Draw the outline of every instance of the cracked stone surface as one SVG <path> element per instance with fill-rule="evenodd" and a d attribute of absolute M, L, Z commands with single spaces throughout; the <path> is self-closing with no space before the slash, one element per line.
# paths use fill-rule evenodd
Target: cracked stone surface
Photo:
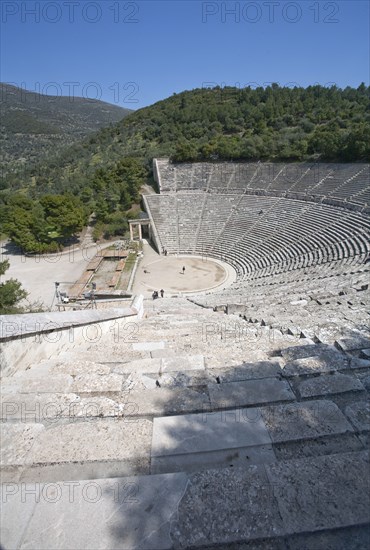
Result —
<path fill-rule="evenodd" d="M 239 407 L 264 403 L 295 400 L 295 396 L 286 380 L 280 380 L 276 378 L 267 378 L 259 380 L 251 380 L 218 384 L 208 386 L 209 393 L 212 406 L 219 407 Z"/>
<path fill-rule="evenodd" d="M 298 403 L 286 404 L 274 407 L 261 408 L 261 413 L 268 429 L 273 442 L 291 441 L 303 439 L 310 439 L 353 431 L 353 429 L 339 409 L 333 402 L 321 400 L 302 403 Z"/>
<path fill-rule="evenodd" d="M 157 387 L 152 391 L 133 390 L 125 397 L 125 401 L 130 405 L 125 413 L 129 416 L 159 416 L 169 414 L 177 414 L 185 412 L 190 412 L 194 410 L 199 411 L 209 408 L 209 398 L 208 394 L 204 389 L 184 388 L 177 388 Z"/>
<path fill-rule="evenodd" d="M 261 362 L 249 363 L 240 366 L 218 369 L 211 369 L 210 371 L 214 376 L 218 376 L 222 382 L 234 382 L 253 379 L 259 379 L 275 377 L 280 375 L 282 370 L 279 363 L 276 361 L 259 361 Z"/>
<path fill-rule="evenodd" d="M 331 375 L 323 375 L 304 381 L 298 386 L 299 392 L 302 397 L 311 397 L 334 394 L 352 391 L 364 391 L 364 387 L 361 382 L 354 377 L 345 375 L 340 373 L 336 373 Z"/>
<path fill-rule="evenodd" d="M 278 536 L 284 532 L 283 524 L 265 472 L 260 466 L 250 466 L 246 469 L 236 469 L 210 470 L 189 475 L 189 483 L 185 494 L 180 503 L 178 518 L 172 523 L 171 532 L 175 549 L 186 548 L 190 546 L 215 544 L 221 542 L 225 544 L 240 540 L 247 540 L 264 536 Z"/>
<path fill-rule="evenodd" d="M 363 401 L 361 402 L 355 403 L 346 407 L 345 412 L 346 415 L 356 428 L 360 431 L 365 431 L 370 430 L 370 405 L 369 401 Z"/>
<path fill-rule="evenodd" d="M 337 356 L 329 360 L 329 361 L 320 357 L 307 357 L 294 360 L 290 362 L 287 362 L 282 371 L 282 375 L 286 377 L 295 376 L 320 374 L 345 369 L 349 367 L 349 360 L 344 357 Z"/>
<path fill-rule="evenodd" d="M 133 463 L 137 462 L 144 463 L 149 462 L 152 425 L 150 421 L 144 420 L 137 420 L 130 422 L 119 419 L 117 420 L 95 420 L 78 422 L 50 427 L 42 431 L 35 441 L 29 458 L 36 464 L 46 464 L 72 462 L 122 460 L 129 460 Z"/>
<path fill-rule="evenodd" d="M 266 465 L 267 476 L 274 489 L 274 495 L 278 502 L 279 509 L 287 533 L 314 531 L 325 528 L 334 528 L 347 525 L 349 526 L 369 522 L 370 516 L 369 456 L 366 452 L 318 457 L 314 459 L 293 460 L 286 462 Z"/>
<path fill-rule="evenodd" d="M 31 461 L 30 454 L 38 437 L 42 435 L 45 430 L 44 426 L 41 424 L 11 424 L 2 424 L 0 425 L 1 441 L 1 466 L 16 465 L 20 465 Z"/>

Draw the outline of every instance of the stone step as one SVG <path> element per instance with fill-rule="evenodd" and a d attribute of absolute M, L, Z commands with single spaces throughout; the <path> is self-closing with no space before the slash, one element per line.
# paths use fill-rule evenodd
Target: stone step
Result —
<path fill-rule="evenodd" d="M 285 364 L 282 370 L 282 376 L 287 377 L 315 375 L 320 375 L 328 373 L 334 373 L 338 371 L 345 371 L 355 369 L 366 369 L 370 368 L 370 361 L 349 356 L 339 353 L 331 353 L 327 354 L 323 353 L 319 355 L 313 355 L 289 361 Z"/>
<path fill-rule="evenodd" d="M 324 374 L 319 376 L 302 381 L 298 386 L 298 393 L 303 398 L 311 398 L 323 396 L 327 396 L 349 392 L 364 392 L 365 388 L 361 382 L 356 377 L 338 373 L 332 373 L 328 375 Z"/>
<path fill-rule="evenodd" d="M 82 399 L 72 393 L 47 402 L 44 395 L 17 403 L 17 396 L 10 396 L 14 401 L 4 401 L 3 408 L 7 416 L 1 426 L 3 447 L 2 460 L 4 479 L 54 479 L 59 476 L 63 479 L 73 476 L 93 475 L 95 466 L 100 476 L 111 477 L 112 473 L 149 471 L 149 461 L 151 456 L 151 471 L 155 473 L 224 465 L 230 463 L 260 462 L 276 460 L 278 456 L 295 456 L 296 451 L 304 455 L 305 449 L 314 448 L 313 454 L 328 454 L 341 451 L 347 446 L 350 450 L 362 449 L 366 442 L 355 438 L 355 433 L 363 434 L 369 431 L 370 413 L 366 402 L 349 405 L 345 411 L 347 419 L 333 402 L 324 400 L 259 407 L 215 408 L 212 404 L 212 397 L 206 391 L 189 388 L 158 388 L 154 391 L 135 391 L 128 394 L 124 403 L 102 398 Z M 152 421 L 142 418 L 155 416 L 152 435 Z M 337 440 L 340 435 L 342 440 L 340 446 Z M 191 410 L 200 412 L 188 414 Z"/>
<path fill-rule="evenodd" d="M 172 525 L 173 546 L 177 548 L 219 545 L 226 548 L 233 542 L 256 544 L 256 548 L 279 548 L 275 541 L 278 536 L 290 540 L 291 535 L 320 533 L 327 530 L 366 524 L 370 518 L 368 483 L 362 483 L 361 476 L 367 477 L 369 459 L 366 452 L 339 454 L 334 457 L 320 457 L 288 461 L 244 468 L 213 470 L 189 474 L 189 485 L 179 505 L 177 518 Z M 309 547 L 316 550 L 328 549 L 326 545 Z M 257 546 L 260 540 L 265 540 L 266 545 Z M 337 545 L 336 550 L 345 547 Z M 304 545 L 298 548 L 309 548 Z"/>
<path fill-rule="evenodd" d="M 147 374 L 151 373 L 160 375 L 162 373 L 166 372 L 185 371 L 183 372 L 191 371 L 204 370 L 205 366 L 205 363 L 203 355 L 179 355 L 178 356 L 158 358 L 156 357 L 136 360 L 123 363 L 112 363 L 112 372 L 120 374 L 130 373 L 138 373 Z"/>
<path fill-rule="evenodd" d="M 136 404 L 130 403 L 126 393 L 120 399 L 103 396 L 81 396 L 74 393 L 55 394 L 51 393 L 29 394 L 10 394 L 2 393 L 1 398 L 2 403 L 0 420 L 4 423 L 21 422 L 28 425 L 41 424 L 46 427 L 56 425 L 59 421 L 66 422 L 90 421 L 94 419 L 105 418 L 122 419 L 127 414 L 137 412 Z"/>
<path fill-rule="evenodd" d="M 126 363 L 151 359 L 169 359 L 187 356 L 202 355 L 208 368 L 220 368 L 239 365 L 247 362 L 268 361 L 270 357 L 274 355 L 273 350 L 270 346 L 263 346 L 258 343 L 250 344 L 244 346 L 229 342 L 225 344 L 214 346 L 210 344 L 204 344 L 197 342 L 189 342 L 185 340 L 170 345 L 174 347 L 161 350 L 155 350 L 151 352 L 122 352 L 116 351 L 108 354 L 101 351 L 77 351 L 73 353 L 68 352 L 59 357 L 65 361 L 70 362 L 74 355 L 77 361 L 83 360 L 110 365 L 116 363 Z"/>
<path fill-rule="evenodd" d="M 89 374 L 102 376 L 114 373 L 124 375 L 130 373 L 157 373 L 175 371 L 202 370 L 205 368 L 205 364 L 203 355 L 199 354 L 194 355 L 177 353 L 173 350 L 155 350 L 158 351 L 170 351 L 173 353 L 166 354 L 162 357 L 154 357 L 148 356 L 144 358 L 135 359 L 131 360 L 125 356 L 114 357 L 105 355 L 99 359 L 96 355 L 93 355 L 97 361 L 87 360 L 85 353 L 73 353 L 75 360 L 71 362 L 71 353 L 65 353 L 60 357 L 55 360 L 49 360 L 33 366 L 27 370 L 16 372 L 12 380 L 19 376 L 23 378 L 28 377 L 59 376 L 63 374 L 75 377 Z M 3 380 L 8 380 L 4 376 Z M 152 355 L 156 355 L 153 351 Z"/>
<path fill-rule="evenodd" d="M 336 341 L 337 347 L 343 351 L 356 351 L 356 350 L 360 351 L 365 348 L 369 347 L 370 341 L 370 337 L 368 332 L 362 331 L 356 331 L 351 334 L 351 337 L 341 338 Z"/>
<path fill-rule="evenodd" d="M 22 419 L 26 422 L 41 422 L 48 425 L 60 419 L 137 416 L 149 417 L 202 411 L 204 407 L 215 409 L 295 399 L 286 382 L 279 380 L 281 370 L 278 361 L 257 362 L 224 369 L 205 369 L 203 355 L 162 359 L 145 359 L 124 363 L 95 364 L 88 362 L 76 362 L 75 366 L 57 362 L 45 362 L 40 368 L 48 368 L 47 376 L 41 380 L 38 366 L 3 379 L 1 420 L 6 422 Z M 54 376 L 54 370 L 58 372 L 69 371 L 75 374 L 68 376 L 59 374 Z M 58 377 L 68 380 L 64 388 Z M 92 374 L 77 374 L 91 370 Z"/>
<path fill-rule="evenodd" d="M 80 479 L 86 477 L 109 477 L 149 472 L 152 425 L 151 421 L 138 419 L 133 422 L 121 418 L 113 420 L 93 419 L 46 426 L 40 423 L 28 424 L 20 422 L 1 424 L 1 437 L 3 448 L 1 460 L 3 481 L 43 481 Z"/>
<path fill-rule="evenodd" d="M 242 407 L 265 403 L 274 403 L 295 400 L 295 396 L 291 389 L 289 384 L 285 380 L 281 380 L 277 378 L 266 378 L 262 379 L 223 383 L 216 385 L 209 385 L 208 389 L 210 397 L 211 407 L 215 409 L 238 407 Z"/>
<path fill-rule="evenodd" d="M 234 382 L 255 379 L 259 379 L 275 377 L 279 377 L 282 373 L 281 362 L 277 359 L 266 361 L 258 361 L 251 363 L 245 363 L 239 366 L 234 367 L 210 368 L 209 371 L 215 377 L 219 378 L 220 382 Z"/>
<path fill-rule="evenodd" d="M 217 384 L 217 376 L 210 370 L 201 369 L 197 370 L 183 370 L 179 371 L 163 370 L 158 373 L 148 374 L 144 378 L 151 381 L 152 387 L 171 388 L 179 388 L 201 386 L 206 386 L 209 384 Z"/>
<path fill-rule="evenodd" d="M 369 529 L 364 526 L 370 523 L 369 458 L 367 452 L 356 452 L 239 467 L 143 476 L 118 477 L 110 479 L 88 478 L 67 482 L 6 484 L 1 485 L 1 500 L 2 543 L 6 549 L 54 550 L 83 550 L 98 547 L 102 550 L 121 548 L 128 550 L 169 550 L 177 548 L 240 548 L 287 550 L 315 550 L 367 548 Z"/>
<path fill-rule="evenodd" d="M 61 419 L 89 419 L 101 417 L 112 418 L 152 417 L 257 405 L 265 403 L 275 403 L 294 400 L 295 396 L 291 390 L 288 382 L 277 377 L 259 378 L 257 363 L 243 369 L 244 375 L 240 371 L 240 367 L 235 369 L 239 373 L 235 378 L 245 378 L 236 382 L 228 382 L 215 375 L 212 369 L 208 370 L 202 369 L 202 357 L 195 357 L 196 361 L 189 365 L 196 368 L 183 371 L 172 371 L 171 367 L 179 366 L 179 361 L 169 366 L 169 371 L 157 364 L 157 372 L 145 373 L 148 368 L 147 362 L 142 365 L 144 373 L 132 371 L 132 363 L 114 366 L 114 374 L 100 376 L 96 375 L 75 377 L 66 393 L 52 393 L 52 376 L 50 380 L 50 385 L 45 392 L 29 390 L 26 394 L 16 390 L 17 386 L 5 384 L 2 390 L 2 403 L 1 420 L 7 422 L 21 419 L 25 422 L 41 422 L 48 425 Z M 234 380 L 231 373 L 234 369 L 229 368 L 229 379 Z M 13 378 L 9 379 L 12 384 Z"/>
<path fill-rule="evenodd" d="M 48 550 L 83 550 L 97 548 L 108 550 L 121 548 L 126 550 L 156 550 L 172 548 L 170 525 L 176 513 L 176 508 L 186 489 L 190 479 L 184 474 L 169 474 L 157 476 L 117 477 L 111 479 L 87 478 L 76 481 L 60 481 L 52 483 L 37 483 L 5 484 L 1 486 L 2 507 L 1 511 L 2 543 L 7 550 L 17 549 Z"/>
<path fill-rule="evenodd" d="M 205 409 L 201 414 L 194 414 L 155 418 L 153 424 L 151 467 L 153 473 L 159 473 L 199 469 L 202 466 L 209 467 L 276 461 L 274 446 L 304 444 L 309 447 L 312 440 L 318 440 L 322 442 L 327 438 L 348 434 L 352 435 L 354 431 L 351 425 L 339 409 L 333 402 L 323 400 L 303 403 L 296 403 L 265 407 L 226 409 L 216 412 L 209 412 Z M 324 444 L 321 452 L 319 447 L 315 450 L 318 454 L 327 452 Z M 363 447 L 356 439 L 357 448 Z"/>
<path fill-rule="evenodd" d="M 10 394 L 51 393 L 74 393 L 91 396 L 102 395 L 119 398 L 124 386 L 124 377 L 116 373 L 103 375 L 90 373 L 75 375 L 76 376 L 62 375 L 40 377 L 32 375 L 29 370 L 26 375 L 3 378 L 1 384 L 1 389 L 2 393 Z"/>
<path fill-rule="evenodd" d="M 343 361 L 345 357 L 344 354 L 339 352 L 334 346 L 325 344 L 316 344 L 312 341 L 305 343 L 303 340 L 303 345 L 295 346 L 291 346 L 285 349 L 281 349 L 281 354 L 286 362 L 309 357 L 318 356 L 325 358 L 328 362 L 332 362 Z"/>

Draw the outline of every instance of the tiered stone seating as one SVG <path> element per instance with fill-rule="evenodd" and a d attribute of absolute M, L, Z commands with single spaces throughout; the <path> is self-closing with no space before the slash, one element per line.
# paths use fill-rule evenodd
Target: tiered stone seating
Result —
<path fill-rule="evenodd" d="M 162 245 L 171 253 L 194 253 L 225 260 L 235 267 L 240 277 L 257 278 L 284 271 L 355 257 L 364 260 L 369 252 L 370 230 L 370 222 L 367 216 L 348 210 L 336 208 L 328 205 L 282 198 L 242 194 L 184 193 L 146 197 L 147 206 L 160 239 L 159 250 Z"/>
<path fill-rule="evenodd" d="M 272 165 L 272 173 L 271 182 L 268 188 L 269 192 L 277 191 L 282 192 L 293 189 L 296 191 L 305 193 L 308 187 L 312 185 L 313 178 L 318 176 L 314 173 L 315 165 L 311 163 L 297 163 L 285 164 L 277 163 Z"/>
<path fill-rule="evenodd" d="M 351 197 L 352 202 L 356 202 L 359 204 L 366 203 L 364 204 L 370 205 L 370 185 L 366 185 L 368 186 L 362 190 L 356 193 Z"/>
<path fill-rule="evenodd" d="M 169 189 L 175 189 L 174 184 L 171 184 L 175 174 L 175 168 L 168 163 L 168 159 L 154 159 L 153 166 L 156 179 L 157 178 L 161 193 Z"/>
<path fill-rule="evenodd" d="M 158 240 L 157 244 L 160 251 L 164 247 L 170 252 L 178 252 L 178 227 L 177 204 L 177 200 L 176 195 L 166 194 L 168 195 L 151 195 L 150 199 L 145 195 L 144 200 L 148 205 L 150 201 L 150 209 L 149 213 L 152 220 L 155 220 L 155 229 Z M 168 224 L 168 220 L 172 220 L 172 224 Z"/>
<path fill-rule="evenodd" d="M 192 182 L 193 164 L 183 164 L 181 170 L 175 170 L 175 187 L 177 191 L 182 191 L 180 190 L 188 189 L 192 187 Z"/>
<path fill-rule="evenodd" d="M 229 184 L 228 189 L 243 189 L 249 186 L 250 182 L 254 181 L 257 177 L 259 173 L 259 163 L 232 163 L 233 168 L 234 166 L 234 171 L 230 180 Z M 223 169 L 226 173 L 229 169 L 229 163 L 222 163 Z"/>
<path fill-rule="evenodd" d="M 178 251 L 184 254 L 189 254 L 193 253 L 193 245 L 196 239 L 200 219 L 202 212 L 202 206 L 207 198 L 206 194 L 194 192 L 194 193 L 183 194 L 176 196 L 177 202 L 178 224 Z"/>
<path fill-rule="evenodd" d="M 221 309 L 231 313 L 237 313 L 250 322 L 289 332 L 299 337 L 302 333 L 316 341 L 334 345 L 336 341 L 346 331 L 356 335 L 362 326 L 370 343 L 368 328 L 368 309 L 370 305 L 370 292 L 368 286 L 370 268 L 363 264 L 346 264 L 341 260 L 334 269 L 333 263 L 268 276 L 263 279 L 238 282 L 226 289 L 217 292 L 196 296 L 190 299 L 205 307 Z"/>
<path fill-rule="evenodd" d="M 328 176 L 310 190 L 310 192 L 316 196 L 324 196 L 335 197 L 344 200 L 350 199 L 352 195 L 363 189 L 367 184 L 365 183 L 369 178 L 368 174 L 369 170 L 369 165 L 334 165 Z"/>
<path fill-rule="evenodd" d="M 127 548 L 134 550 L 189 548 L 328 549 L 366 548 L 370 525 L 368 435 L 370 430 L 368 408 L 370 361 L 361 357 L 366 355 L 366 342 L 359 331 L 354 335 L 352 326 L 337 337 L 336 345 L 317 343 L 284 330 L 246 323 L 241 318 L 200 308 L 185 299 L 168 298 L 145 302 L 146 318 L 119 336 L 119 318 L 98 338 L 90 336 L 82 345 L 65 349 L 42 361 L 18 365 L 18 370 L 2 377 L 2 503 L 1 512 L 2 544 L 5 549 L 96 549 Z"/>
<path fill-rule="evenodd" d="M 223 227 L 227 222 L 229 218 L 233 213 L 238 203 L 239 199 L 236 195 L 222 195 L 222 200 L 220 200 L 220 196 L 206 193 L 205 200 L 202 211 L 199 217 L 199 225 L 195 242 L 193 244 L 193 253 L 201 255 L 210 255 L 215 238 L 222 232 Z"/>
<path fill-rule="evenodd" d="M 222 190 L 243 190 L 252 193 L 273 195 L 278 194 L 283 195 L 295 193 L 297 199 L 308 198 L 313 201 L 334 200 L 348 208 L 352 203 L 352 208 L 365 207 L 369 205 L 366 193 L 362 196 L 362 191 L 370 185 L 369 164 L 362 163 L 350 164 L 320 163 L 236 163 L 227 163 L 215 162 L 211 163 L 177 164 L 172 164 L 164 159 L 157 159 L 156 164 L 161 174 L 161 192 L 180 191 L 194 189 L 215 192 Z"/>

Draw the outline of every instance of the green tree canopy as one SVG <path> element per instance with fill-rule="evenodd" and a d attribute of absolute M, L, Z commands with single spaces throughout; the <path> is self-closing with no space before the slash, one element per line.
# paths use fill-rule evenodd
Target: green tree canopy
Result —
<path fill-rule="evenodd" d="M 20 307 L 18 306 L 19 302 L 27 297 L 27 293 L 22 287 L 19 281 L 14 279 L 10 279 L 10 280 L 0 283 L 0 314 L 9 314 L 16 313 L 21 311 Z M 9 268 L 9 260 L 4 261 L 0 262 L 0 277 L 2 277 Z"/>

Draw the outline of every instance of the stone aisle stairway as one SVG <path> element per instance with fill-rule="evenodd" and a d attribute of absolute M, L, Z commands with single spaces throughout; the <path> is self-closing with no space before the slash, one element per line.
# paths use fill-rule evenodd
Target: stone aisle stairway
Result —
<path fill-rule="evenodd" d="M 228 316 L 198 307 L 185 299 L 147 301 L 145 318 L 122 329 L 119 322 L 112 323 L 111 334 L 103 339 L 92 335 L 85 345 L 61 353 L 1 380 L 2 404 L 2 544 L 5 549 L 102 549 L 227 548 L 311 550 L 367 548 L 370 536 L 369 493 L 370 370 L 369 349 L 364 341 L 346 352 L 333 346 L 294 336 L 267 327 L 251 326 L 232 314 Z"/>

